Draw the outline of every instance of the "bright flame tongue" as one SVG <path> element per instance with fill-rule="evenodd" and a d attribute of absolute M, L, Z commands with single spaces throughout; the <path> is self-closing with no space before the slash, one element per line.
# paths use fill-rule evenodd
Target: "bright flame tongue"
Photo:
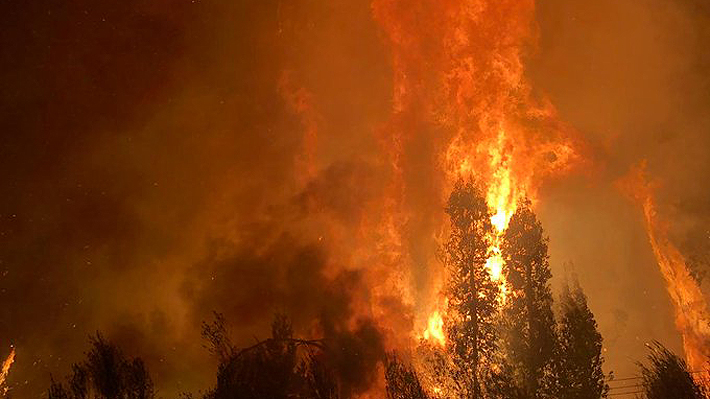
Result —
<path fill-rule="evenodd" d="M 643 164 L 633 170 L 624 180 L 620 181 L 621 188 L 625 190 L 642 205 L 647 233 L 657 262 L 667 284 L 667 289 L 674 306 L 676 327 L 682 336 L 687 363 L 692 370 L 702 370 L 707 368 L 707 360 L 710 355 L 710 311 L 704 295 L 697 282 L 691 275 L 684 258 L 680 251 L 670 241 L 663 221 L 657 213 L 653 190 L 654 186 L 646 178 Z"/>
<path fill-rule="evenodd" d="M 492 253 L 486 262 L 486 266 L 490 273 L 492 281 L 499 281 L 503 276 L 502 272 L 504 261 L 501 255 L 500 250 L 497 246 L 492 246 L 489 251 Z"/>
<path fill-rule="evenodd" d="M 486 200 L 488 207 L 493 213 L 490 220 L 493 227 L 493 232 L 489 239 L 488 257 L 485 264 L 492 280 L 498 283 L 500 288 L 499 299 L 500 303 L 504 303 L 508 292 L 504 269 L 504 261 L 501 250 L 502 239 L 512 216 L 517 208 L 518 199 L 517 195 L 524 190 L 516 186 L 508 161 L 509 157 L 504 153 L 506 139 L 505 132 L 501 130 L 497 139 L 489 150 L 489 167 L 492 172 L 490 180 L 486 181 L 487 185 Z M 437 309 L 428 319 L 427 328 L 422 335 L 424 339 L 441 346 L 445 346 L 446 340 L 442 315 Z M 464 158 L 460 166 L 460 171 L 468 171 L 470 166 L 468 158 Z"/>
<path fill-rule="evenodd" d="M 499 235 L 503 233 L 507 227 L 510 219 L 517 208 L 517 199 L 516 192 L 519 191 L 515 186 L 511 176 L 512 174 L 508 160 L 510 156 L 504 155 L 506 138 L 505 131 L 501 129 L 497 139 L 495 145 L 490 148 L 489 155 L 489 160 L 490 170 L 493 171 L 492 178 L 488 181 L 487 202 L 489 209 L 496 211 L 491 218 L 491 222 L 496 229 Z"/>
<path fill-rule="evenodd" d="M 7 393 L 8 388 L 5 385 L 5 381 L 15 358 L 15 350 L 13 346 L 9 355 L 2 364 L 2 367 L 0 371 L 0 388 L 3 393 Z"/>
<path fill-rule="evenodd" d="M 428 321 L 427 330 L 423 333 L 423 337 L 425 340 L 432 341 L 436 343 L 441 346 L 445 346 L 446 342 L 446 338 L 444 332 L 443 323 L 443 319 L 439 311 L 435 311 L 430 317 Z"/>
<path fill-rule="evenodd" d="M 512 216 L 517 208 L 517 193 L 521 191 L 515 184 L 508 161 L 509 157 L 504 154 L 505 146 L 505 131 L 501 129 L 495 145 L 490 148 L 489 155 L 489 164 L 492 171 L 492 178 L 487 182 L 488 186 L 486 198 L 488 207 L 495 213 L 491 216 L 491 221 L 494 231 L 490 239 L 489 256 L 486 262 L 486 266 L 493 281 L 499 282 L 500 288 L 499 300 L 504 303 L 507 291 L 505 276 L 503 272 L 504 262 L 501 251 L 502 238 Z"/>

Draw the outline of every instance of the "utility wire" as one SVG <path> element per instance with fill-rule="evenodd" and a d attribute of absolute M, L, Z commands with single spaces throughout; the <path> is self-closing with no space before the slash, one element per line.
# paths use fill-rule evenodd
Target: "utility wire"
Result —
<path fill-rule="evenodd" d="M 643 391 L 633 391 L 633 392 L 615 393 L 609 393 L 607 396 L 611 397 L 612 396 L 628 395 L 639 394 L 643 393 Z"/>
<path fill-rule="evenodd" d="M 631 395 L 639 394 L 645 392 L 642 390 L 637 390 L 643 387 L 643 384 L 637 383 L 631 383 L 634 385 L 629 385 L 613 386 L 609 387 L 609 392 L 607 396 L 612 397 L 612 396 Z M 617 379 L 611 379 L 606 382 L 608 383 L 629 381 L 642 379 L 644 377 L 638 376 L 634 377 L 629 377 Z M 690 371 L 687 373 L 692 374 L 710 372 L 710 370 L 699 370 L 695 371 Z M 636 391 L 622 392 L 618 392 L 625 389 L 637 389 Z"/>
<path fill-rule="evenodd" d="M 607 379 L 607 383 L 626 381 L 638 379 L 642 379 L 644 377 L 640 376 L 634 376 L 636 377 L 617 378 Z M 696 371 L 690 371 L 687 373 L 691 374 L 702 373 L 706 372 L 710 373 L 710 370 L 700 370 Z"/>
<path fill-rule="evenodd" d="M 610 390 L 618 389 L 631 388 L 636 388 L 643 387 L 643 385 L 641 384 L 636 384 L 634 385 L 629 385 L 613 387 L 610 387 Z"/>
<path fill-rule="evenodd" d="M 615 378 L 611 379 L 608 379 L 607 382 L 611 382 L 624 381 L 638 379 L 643 378 L 639 376 L 635 376 L 637 377 L 618 378 L 620 379 Z"/>

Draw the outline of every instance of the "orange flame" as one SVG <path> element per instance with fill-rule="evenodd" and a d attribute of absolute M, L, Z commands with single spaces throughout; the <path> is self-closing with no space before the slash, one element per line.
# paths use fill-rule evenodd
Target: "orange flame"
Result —
<path fill-rule="evenodd" d="M 620 181 L 621 188 L 642 205 L 645 225 L 651 246 L 667 285 L 667 289 L 674 306 L 676 327 L 682 336 L 685 355 L 689 367 L 693 370 L 699 370 L 706 369 L 708 360 L 710 356 L 710 314 L 706 300 L 697 282 L 691 275 L 684 257 L 674 244 L 669 240 L 664 222 L 658 214 L 654 197 L 654 189 L 657 184 L 648 181 L 645 175 L 645 162 L 633 168 L 627 177 Z"/>
<path fill-rule="evenodd" d="M 572 131 L 558 119 L 555 109 L 549 102 L 534 95 L 525 77 L 523 53 L 535 43 L 534 0 L 372 0 L 373 13 L 389 40 L 393 66 L 392 121 L 384 143 L 393 166 L 393 184 L 400 206 L 406 189 L 402 180 L 406 142 L 431 125 L 443 133 L 431 139 L 435 148 L 440 148 L 438 163 L 443 200 L 459 178 L 472 178 L 484 184 L 494 232 L 491 237 L 486 265 L 492 278 L 501 285 L 500 301 L 504 301 L 507 291 L 505 267 L 500 249 L 502 237 L 521 199 L 528 197 L 534 202 L 539 187 L 546 178 L 568 172 L 580 159 L 580 146 L 573 138 Z M 432 341 L 436 341 L 432 326 L 439 326 L 438 317 L 446 318 L 444 308 L 440 307 L 423 316 L 425 335 Z M 398 223 L 398 229 L 406 225 L 406 221 Z"/>
<path fill-rule="evenodd" d="M 444 324 L 442 316 L 438 310 L 429 317 L 427 329 L 424 331 L 423 336 L 424 339 L 432 342 L 442 347 L 446 345 L 446 337 L 444 331 Z"/>
<path fill-rule="evenodd" d="M 500 287 L 499 300 L 504 302 L 507 292 L 507 283 L 504 272 L 504 260 L 500 249 L 502 237 L 517 206 L 519 193 L 522 192 L 514 180 L 504 152 L 505 134 L 501 129 L 495 146 L 490 147 L 490 168 L 494 171 L 488 183 L 486 199 L 488 207 L 492 210 L 491 223 L 494 228 L 494 236 L 490 237 L 489 256 L 486 262 L 486 267 L 490 274 L 492 280 L 498 282 Z"/>
<path fill-rule="evenodd" d="M 494 211 L 491 221 L 498 234 L 503 233 L 507 227 L 510 220 L 517 207 L 518 194 L 521 190 L 513 179 L 511 170 L 504 152 L 505 132 L 501 130 L 498 137 L 496 145 L 490 149 L 490 168 L 493 172 L 493 174 L 488 182 L 488 189 L 486 197 L 487 203 L 490 209 Z"/>
<path fill-rule="evenodd" d="M 3 391 L 3 393 L 7 393 L 8 388 L 6 385 L 6 379 L 9 373 L 11 367 L 14 362 L 15 358 L 15 349 L 16 348 L 12 347 L 11 352 L 5 360 L 2 365 L 2 369 L 0 371 L 0 387 Z"/>

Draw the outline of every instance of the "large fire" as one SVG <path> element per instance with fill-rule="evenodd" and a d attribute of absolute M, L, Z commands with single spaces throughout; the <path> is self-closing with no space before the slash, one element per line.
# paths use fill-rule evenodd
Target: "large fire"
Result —
<path fill-rule="evenodd" d="M 685 355 L 689 367 L 693 370 L 705 370 L 710 356 L 710 314 L 707 303 L 698 283 L 692 276 L 683 255 L 669 239 L 664 221 L 658 213 L 654 197 L 654 188 L 656 184 L 649 181 L 645 175 L 645 165 L 641 164 L 633 169 L 629 175 L 621 182 L 622 188 L 642 206 L 645 225 L 653 251 L 661 271 L 666 281 L 668 292 L 673 303 L 675 312 L 675 324 L 682 337 Z"/>
<path fill-rule="evenodd" d="M 385 146 L 394 166 L 395 186 L 401 199 L 403 170 L 402 153 L 408 140 L 415 138 L 422 126 L 431 126 L 449 133 L 437 135 L 435 146 L 440 149 L 438 167 L 443 181 L 441 199 L 446 198 L 457 179 L 472 179 L 484 186 L 493 228 L 486 264 L 491 279 L 501 286 L 499 301 L 504 302 L 508 291 L 505 266 L 501 250 L 501 240 L 520 201 L 527 198 L 535 202 L 538 188 L 547 177 L 566 172 L 579 161 L 579 145 L 572 138 L 571 130 L 559 121 L 553 106 L 543 98 L 534 94 L 525 78 L 523 56 L 535 45 L 534 0 L 466 0 L 450 1 L 428 0 L 372 0 L 373 14 L 389 38 L 392 54 L 393 76 L 393 116 Z M 436 306 L 423 316 L 422 337 L 438 345 L 445 345 L 446 306 Z M 439 225 L 445 226 L 443 213 Z"/>

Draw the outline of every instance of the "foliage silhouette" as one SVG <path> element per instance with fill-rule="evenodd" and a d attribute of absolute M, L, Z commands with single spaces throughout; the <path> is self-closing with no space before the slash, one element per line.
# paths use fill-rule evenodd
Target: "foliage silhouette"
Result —
<path fill-rule="evenodd" d="M 645 399 L 703 399 L 709 397 L 707 389 L 695 380 L 693 374 L 688 370 L 687 365 L 684 360 L 671 352 L 658 342 L 654 341 L 652 344 L 648 345 L 650 352 L 648 356 L 648 365 L 638 363 L 641 370 L 642 383 Z"/>
<path fill-rule="evenodd" d="M 215 321 L 210 324 L 203 324 L 203 336 L 209 344 L 210 351 L 220 359 L 216 386 L 205 395 L 205 399 L 271 399 L 292 398 L 339 399 L 338 384 L 332 371 L 324 361 L 323 342 L 314 340 L 310 341 L 293 338 L 293 330 L 289 321 L 284 315 L 277 315 L 272 325 L 272 337 L 247 348 L 237 350 L 229 341 L 222 315 L 216 314 Z"/>
<path fill-rule="evenodd" d="M 531 209 L 529 202 L 523 202 L 512 217 L 505 232 L 501 250 L 505 263 L 505 269 L 510 291 L 510 298 L 504 306 L 502 320 L 505 334 L 502 334 L 507 361 L 511 364 L 516 378 L 529 398 L 541 398 L 554 397 L 556 378 L 554 374 L 554 364 L 557 342 L 554 314 L 552 308 L 553 300 L 549 282 L 552 275 L 550 270 L 547 241 L 540 223 Z"/>
<path fill-rule="evenodd" d="M 418 377 L 415 371 L 408 367 L 399 360 L 395 354 L 391 354 L 386 361 L 385 374 L 387 399 L 428 399 L 428 398 L 422 387 Z"/>
<path fill-rule="evenodd" d="M 153 399 L 155 395 L 152 380 L 141 358 L 127 359 L 117 346 L 105 340 L 101 334 L 97 333 L 91 340 L 91 348 L 86 354 L 86 360 L 82 363 L 75 364 L 72 368 L 72 374 L 69 378 L 66 387 L 60 382 L 52 380 L 48 393 L 48 399 Z"/>
<path fill-rule="evenodd" d="M 483 360 L 491 358 L 496 350 L 496 335 L 495 322 L 497 307 L 498 285 L 492 281 L 485 264 L 488 256 L 489 240 L 492 229 L 488 208 L 480 189 L 471 182 L 458 181 L 448 201 L 446 210 L 451 222 L 451 233 L 444 247 L 444 261 L 448 270 L 449 316 L 447 331 L 453 360 L 457 367 L 455 380 L 463 382 L 467 397 L 478 398 L 482 395 L 481 381 Z"/>
<path fill-rule="evenodd" d="M 206 349 L 219 361 L 215 384 L 200 399 L 347 399 L 374 380 L 363 376 L 362 369 L 370 376 L 383 365 L 386 399 L 438 399 L 442 398 L 479 399 L 594 399 L 606 397 L 608 389 L 602 370 L 602 339 L 584 293 L 576 281 L 572 288 L 565 286 L 559 299 L 559 318 L 554 318 L 547 241 L 541 225 L 526 201 L 511 218 L 501 246 L 508 293 L 504 301 L 499 301 L 500 283 L 492 280 L 486 265 L 494 233 L 490 213 L 481 190 L 474 183 L 458 181 L 445 208 L 451 223 L 451 233 L 440 253 L 447 272 L 446 292 L 448 301 L 444 321 L 447 343 L 443 346 L 423 340 L 410 364 L 405 364 L 395 353 L 385 356 L 384 346 L 378 326 L 370 321 L 360 323 L 355 331 L 351 325 L 332 322 L 324 324 L 323 333 L 327 340 L 295 339 L 291 323 L 285 315 L 276 315 L 271 326 L 271 337 L 240 349 L 230 341 L 223 314 L 215 313 L 213 321 L 201 324 Z M 142 361 L 124 357 L 120 350 L 97 333 L 84 362 L 75 365 L 66 383 L 52 381 L 48 394 L 49 399 L 154 399 L 155 393 L 151 379 Z M 704 398 L 706 394 L 690 375 L 681 360 L 657 344 L 652 349 L 649 367 L 641 366 L 648 399 L 675 398 Z M 195 398 L 190 394 L 184 394 L 185 399 Z"/>
<path fill-rule="evenodd" d="M 609 388 L 602 369 L 603 360 L 602 351 L 602 337 L 597 328 L 597 324 L 591 311 L 588 306 L 586 297 L 575 277 L 572 288 L 565 282 L 560 297 L 560 319 L 558 327 L 559 345 L 560 354 L 558 368 L 559 388 L 558 397 L 569 399 L 596 399 L 607 396 Z"/>

